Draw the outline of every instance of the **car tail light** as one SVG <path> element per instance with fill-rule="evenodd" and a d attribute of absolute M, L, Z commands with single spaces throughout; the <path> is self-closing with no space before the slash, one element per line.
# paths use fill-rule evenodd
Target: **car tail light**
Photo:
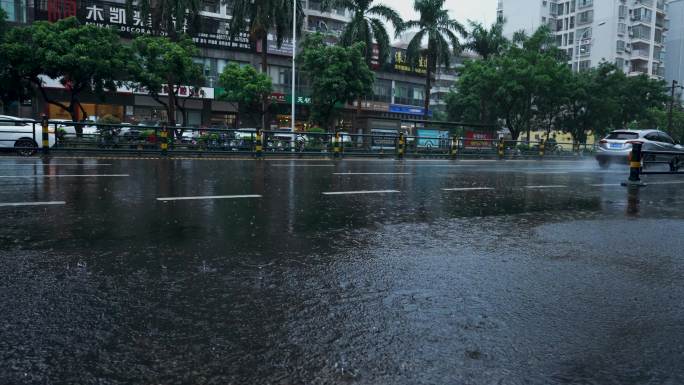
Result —
<path fill-rule="evenodd" d="M 631 140 L 633 141 L 628 141 L 625 143 L 630 144 L 643 144 L 643 142 L 641 141 L 635 140 Z"/>

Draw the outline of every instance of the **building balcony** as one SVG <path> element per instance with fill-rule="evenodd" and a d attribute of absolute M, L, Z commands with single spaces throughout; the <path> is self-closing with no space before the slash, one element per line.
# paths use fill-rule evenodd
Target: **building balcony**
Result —
<path fill-rule="evenodd" d="M 650 50 L 646 49 L 633 49 L 631 52 L 631 60 L 640 60 L 649 61 L 650 59 Z"/>
<path fill-rule="evenodd" d="M 647 7 L 652 8 L 654 5 L 654 0 L 636 0 L 634 1 L 635 7 L 639 5 L 643 5 Z"/>

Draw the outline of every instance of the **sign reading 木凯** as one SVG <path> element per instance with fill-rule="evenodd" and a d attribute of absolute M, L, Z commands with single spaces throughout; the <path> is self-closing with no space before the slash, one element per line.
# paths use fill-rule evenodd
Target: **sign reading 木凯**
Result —
<path fill-rule="evenodd" d="M 127 9 L 125 4 L 96 1 L 84 1 L 78 3 L 76 14 L 77 19 L 83 24 L 114 28 L 123 36 L 130 37 L 141 34 L 153 34 L 151 17 L 143 20 L 140 10 L 135 8 Z M 201 16 L 194 31 L 186 25 L 181 30 L 188 33 L 197 45 L 216 48 L 225 48 L 233 50 L 254 51 L 247 32 L 241 34 L 235 38 L 231 38 L 229 34 L 229 21 L 224 19 Z M 48 9 L 42 10 L 37 8 L 36 19 L 54 21 L 59 18 L 71 16 L 70 12 L 57 12 L 53 3 L 58 0 L 48 0 Z M 57 4 L 60 8 L 62 4 Z"/>

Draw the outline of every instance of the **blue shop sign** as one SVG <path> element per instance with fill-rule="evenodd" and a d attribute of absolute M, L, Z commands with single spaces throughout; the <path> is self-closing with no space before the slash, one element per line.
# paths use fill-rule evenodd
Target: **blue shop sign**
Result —
<path fill-rule="evenodd" d="M 425 109 L 420 107 L 407 106 L 399 105 L 390 105 L 389 112 L 394 113 L 399 113 L 403 114 L 423 116 Z M 428 116 L 432 116 L 432 111 L 428 111 Z"/>

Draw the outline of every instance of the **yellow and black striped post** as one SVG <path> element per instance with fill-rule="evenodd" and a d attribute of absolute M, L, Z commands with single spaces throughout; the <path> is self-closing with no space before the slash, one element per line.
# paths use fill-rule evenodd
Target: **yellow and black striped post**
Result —
<path fill-rule="evenodd" d="M 505 153 L 505 143 L 503 138 L 501 138 L 498 144 L 498 156 L 500 160 L 504 159 Z"/>
<path fill-rule="evenodd" d="M 452 139 L 451 144 L 450 155 L 453 159 L 457 158 L 459 145 L 459 139 L 457 136 L 453 136 Z"/>
<path fill-rule="evenodd" d="M 341 136 L 339 132 L 336 132 L 333 138 L 333 142 L 334 156 L 336 158 L 340 157 L 341 149 Z"/>
<path fill-rule="evenodd" d="M 638 142 L 634 142 L 632 145 L 632 151 L 629 156 L 630 174 L 628 181 L 625 183 L 623 183 L 623 186 L 645 186 L 641 181 L 640 177 L 642 169 L 642 143 Z"/>
<path fill-rule="evenodd" d="M 398 139 L 397 154 L 397 158 L 399 159 L 403 159 L 405 154 L 405 137 L 403 131 L 401 134 L 400 132 Z"/>
<path fill-rule="evenodd" d="M 167 155 L 168 151 L 168 130 L 166 126 L 162 126 L 159 136 L 160 149 L 162 154 L 163 155 Z"/>
<path fill-rule="evenodd" d="M 263 140 L 262 131 L 259 129 L 257 129 L 256 134 L 254 150 L 255 148 L 255 157 L 257 158 L 261 158 L 263 154 Z"/>
<path fill-rule="evenodd" d="M 43 113 L 41 122 L 42 130 L 42 152 L 47 155 L 49 152 L 49 124 L 48 119 L 46 114 L 44 114 Z"/>
<path fill-rule="evenodd" d="M 545 156 L 545 148 L 546 144 L 544 140 L 545 139 L 541 139 L 539 145 L 539 157 L 542 158 Z"/>

